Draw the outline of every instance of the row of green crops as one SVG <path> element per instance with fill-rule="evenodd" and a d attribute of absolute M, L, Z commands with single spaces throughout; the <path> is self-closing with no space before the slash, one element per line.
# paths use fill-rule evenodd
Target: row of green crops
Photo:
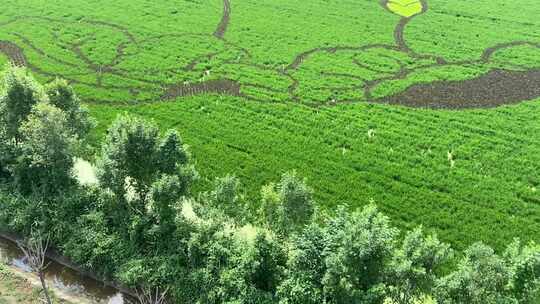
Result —
<path fill-rule="evenodd" d="M 478 239 L 500 248 L 516 237 L 540 241 L 540 118 L 540 100 L 490 110 L 438 111 L 365 104 L 362 88 L 368 81 L 393 75 L 403 68 L 416 70 L 402 79 L 384 81 L 371 92 L 374 97 L 391 95 L 413 84 L 429 81 L 470 79 L 493 68 L 520 70 L 540 67 L 540 22 L 537 17 L 540 5 L 536 0 L 513 1 L 499 0 L 456 1 L 428 0 L 429 10 L 413 19 L 404 30 L 405 41 L 420 56 L 386 47 L 394 44 L 394 29 L 400 18 L 381 7 L 378 0 L 231 1 L 231 19 L 223 40 L 212 35 L 223 13 L 223 0 L 191 0 L 165 1 L 121 0 L 115 1 L 5 0 L 0 13 L 0 41 L 11 41 L 21 48 L 39 80 L 46 81 L 59 76 L 70 80 L 100 124 L 94 133 L 95 141 L 101 140 L 105 129 L 118 113 L 129 112 L 155 120 L 164 128 L 177 128 L 189 143 L 203 177 L 200 187 L 205 188 L 214 177 L 236 172 L 248 187 L 247 195 L 256 203 L 261 183 L 278 178 L 282 172 L 295 169 L 315 188 L 321 207 L 329 209 L 346 202 L 353 208 L 375 201 L 400 226 L 409 228 L 421 223 L 460 249 Z M 212 96 L 198 96 L 162 102 L 158 100 L 166 86 L 220 78 L 234 79 L 242 85 L 241 92 L 252 99 Z M 531 44 L 502 49 L 494 53 L 488 62 L 477 62 L 488 47 L 515 41 L 525 41 Z M 360 101 L 353 104 L 315 109 L 298 104 L 320 105 L 334 99 Z M 313 52 L 296 66 L 287 68 L 302 53 L 317 48 L 331 48 Z M 435 58 L 443 58 L 449 65 L 437 65 Z M 0 51 L 0 65 L 8 60 Z M 385 47 L 359 48 L 380 43 Z M 332 47 L 353 47 L 333 52 Z M 298 100 L 291 102 L 291 87 Z"/>
<path fill-rule="evenodd" d="M 490 110 L 462 111 L 432 111 L 360 104 L 315 110 L 290 104 L 264 104 L 248 102 L 238 99 L 204 96 L 176 102 L 133 106 L 91 105 L 91 111 L 102 124 L 95 134 L 98 140 L 105 128 L 118 113 L 128 112 L 155 120 L 164 128 L 178 128 L 189 144 L 203 176 L 201 188 L 209 184 L 215 176 L 236 173 L 248 187 L 248 195 L 256 202 L 262 182 L 277 179 L 281 172 L 295 169 L 315 187 L 319 203 L 330 210 L 338 204 L 348 204 L 354 208 L 374 201 L 402 227 L 411 227 L 420 224 L 435 230 L 445 239 L 462 248 L 476 240 L 482 240 L 499 248 L 515 237 L 538 240 L 540 235 L 540 200 L 538 167 L 540 163 L 540 104 L 533 102 Z"/>

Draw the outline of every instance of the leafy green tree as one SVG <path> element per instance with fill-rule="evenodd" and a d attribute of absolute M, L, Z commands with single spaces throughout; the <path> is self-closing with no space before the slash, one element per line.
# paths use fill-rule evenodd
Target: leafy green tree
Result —
<path fill-rule="evenodd" d="M 158 149 L 158 157 L 157 161 L 160 171 L 166 174 L 175 174 L 177 169 L 178 165 L 182 165 L 188 163 L 189 159 L 189 155 L 187 151 L 187 147 L 184 145 L 180 136 L 176 130 L 168 130 L 163 138 L 160 143 Z"/>
<path fill-rule="evenodd" d="M 3 83 L 0 88 L 4 88 L 0 94 L 0 123 L 4 139 L 8 141 L 12 141 L 17 144 L 21 139 L 22 136 L 20 128 L 30 113 L 34 105 L 41 102 L 47 102 L 48 99 L 43 88 L 32 76 L 28 74 L 25 68 L 11 66 L 4 72 L 3 79 Z"/>
<path fill-rule="evenodd" d="M 22 123 L 20 130 L 21 138 L 19 147 L 20 155 L 14 168 L 14 174 L 16 183 L 21 191 L 26 193 L 32 190 L 39 190 L 45 194 L 54 194 L 60 192 L 65 189 L 74 182 L 71 171 L 73 166 L 74 151 L 76 143 L 69 129 L 67 119 L 64 113 L 59 109 L 46 103 L 39 103 L 34 106 L 32 111 L 25 122 Z"/>
<path fill-rule="evenodd" d="M 492 248 L 481 243 L 475 243 L 466 250 L 463 259 L 459 262 L 457 270 L 437 281 L 434 292 L 435 297 L 438 303 L 445 304 L 458 304 L 456 303 L 481 304 L 516 303 L 515 299 L 513 299 L 507 289 L 508 285 L 511 281 L 511 269 L 508 267 L 503 259 L 495 254 Z"/>
<path fill-rule="evenodd" d="M 261 212 L 270 227 L 283 234 L 288 234 L 301 229 L 311 221 L 315 210 L 312 189 L 307 186 L 304 180 L 297 177 L 295 172 L 290 172 L 283 175 L 280 182 L 276 185 L 270 184 L 263 188 L 261 193 L 262 197 Z"/>
<path fill-rule="evenodd" d="M 229 261 L 226 265 L 220 272 L 219 279 L 219 288 L 222 296 L 217 303 L 275 303 L 275 297 L 276 289 L 283 277 L 286 263 L 286 252 L 283 245 L 280 241 L 269 235 L 267 231 L 261 231 L 255 236 L 254 240 L 246 241 L 236 241 L 231 243 L 230 250 Z"/>
<path fill-rule="evenodd" d="M 162 139 L 159 135 L 159 130 L 155 124 L 130 116 L 120 116 L 112 125 L 108 131 L 97 166 L 98 179 L 103 186 L 111 189 L 120 200 L 131 194 L 133 201 L 138 202 L 135 209 L 140 213 L 145 213 L 145 204 L 153 183 L 164 174 L 175 175 L 179 178 L 182 189 L 181 194 L 186 195 L 192 180 L 196 177 L 196 173 L 192 167 L 188 165 L 188 155 L 176 132 L 170 132 Z"/>
<path fill-rule="evenodd" d="M 0 85 L 0 177 L 11 177 L 10 167 L 13 166 L 18 156 L 17 148 L 22 136 L 20 131 L 20 127 L 30 113 L 33 106 L 38 103 L 47 101 L 47 97 L 41 85 L 35 81 L 33 77 L 27 73 L 26 69 L 13 66 L 9 66 L 4 72 L 2 76 L 2 82 Z"/>
<path fill-rule="evenodd" d="M 71 223 L 74 225 L 71 236 L 63 246 L 64 253 L 69 256 L 76 262 L 86 268 L 95 270 L 97 274 L 106 277 L 110 277 L 117 272 L 119 267 L 127 258 L 135 255 L 121 235 L 109 227 L 107 219 L 107 215 L 100 211 L 93 210 L 86 214 L 82 214 L 76 223 Z"/>
<path fill-rule="evenodd" d="M 201 199 L 205 204 L 222 211 L 226 215 L 239 221 L 242 220 L 245 214 L 245 207 L 238 194 L 240 182 L 238 178 L 233 175 L 228 175 L 221 178 L 217 178 L 214 183 L 214 190 L 209 193 L 204 194 Z"/>
<path fill-rule="evenodd" d="M 440 269 L 452 256 L 452 252 L 449 245 L 441 243 L 436 236 L 424 236 L 421 227 L 408 232 L 400 247 L 395 250 L 393 257 L 389 265 L 389 272 L 390 296 L 393 302 L 397 304 L 409 304 L 421 302 L 426 295 L 430 294 L 437 278 L 437 273 Z"/>
<path fill-rule="evenodd" d="M 97 173 L 99 181 L 103 186 L 111 189 L 121 200 L 125 195 L 128 189 L 133 189 L 134 193 L 143 201 L 151 185 L 156 178 L 157 173 L 156 162 L 156 152 L 159 141 L 159 130 L 155 125 L 137 118 L 129 116 L 120 116 L 112 125 L 108 130 L 107 136 L 102 146 L 101 158 L 99 160 L 97 166 Z"/>
<path fill-rule="evenodd" d="M 291 172 L 283 175 L 281 180 L 278 186 L 285 215 L 289 222 L 296 226 L 302 227 L 310 222 L 314 212 L 313 190 L 307 186 L 305 181 L 297 177 L 295 172 Z"/>
<path fill-rule="evenodd" d="M 28 152 L 28 143 L 24 144 L 23 141 L 32 138 L 36 144 L 36 131 L 31 135 L 24 134 L 27 130 L 23 128 L 33 109 L 39 104 L 50 104 L 64 113 L 65 119 L 60 120 L 57 124 L 61 124 L 68 132 L 61 132 L 67 137 L 69 132 L 72 136 L 77 134 L 81 140 L 93 125 L 86 111 L 80 107 L 79 101 L 72 89 L 65 81 L 57 80 L 43 88 L 24 68 L 12 66 L 5 71 L 3 78 L 3 89 L 0 95 L 0 174 L 6 176 L 21 156 L 20 153 L 24 150 Z M 16 166 L 20 173 L 24 164 L 19 162 Z M 41 153 L 45 153 L 46 147 L 41 147 Z M 36 185 L 27 185 L 26 189 Z M 29 157 L 26 153 L 23 159 Z M 54 136 L 59 136 L 58 131 Z M 55 146 L 52 150 L 59 148 Z M 56 115 L 49 111 L 51 115 Z M 46 122 L 42 118 L 42 123 Z M 50 142 L 46 144 L 54 144 Z"/>
<path fill-rule="evenodd" d="M 97 163 L 97 175 L 100 185 L 105 189 L 109 189 L 114 195 L 118 201 L 112 213 L 125 215 L 128 224 L 121 228 L 127 234 L 132 245 L 142 254 L 163 250 L 167 251 L 175 245 L 170 241 L 174 233 L 175 228 L 174 221 L 177 211 L 174 207 L 179 200 L 189 194 L 190 185 L 197 178 L 197 174 L 193 166 L 189 164 L 189 156 L 178 134 L 174 131 L 169 131 L 162 137 L 159 132 L 158 127 L 153 123 L 127 115 L 118 117 L 109 129 Z"/>
<path fill-rule="evenodd" d="M 190 233 L 186 242 L 186 256 L 188 257 L 187 266 L 189 270 L 183 280 L 183 289 L 179 295 L 181 301 L 199 303 L 220 303 L 227 302 L 222 299 L 230 297 L 226 291 L 230 289 L 232 284 L 242 284 L 242 278 L 236 275 L 226 276 L 224 272 L 231 267 L 231 257 L 234 255 L 232 246 L 235 242 L 233 238 L 230 234 L 225 233 L 227 224 L 224 219 L 217 216 L 210 220 L 206 220 L 199 222 L 194 230 Z"/>
<path fill-rule="evenodd" d="M 151 208 L 157 219 L 162 222 L 174 223 L 175 213 L 173 208 L 178 199 L 183 193 L 184 187 L 181 183 L 180 179 L 176 176 L 163 175 L 162 177 L 153 183 L 150 191 L 151 203 Z"/>
<path fill-rule="evenodd" d="M 170 175 L 163 175 L 162 177 L 153 183 L 150 192 L 150 208 L 153 219 L 155 222 L 157 233 L 155 242 L 167 244 L 164 240 L 171 238 L 175 227 L 175 218 L 177 212 L 175 208 L 179 198 L 184 194 L 185 188 L 178 176 Z"/>
<path fill-rule="evenodd" d="M 284 211 L 282 207 L 282 201 L 274 183 L 269 184 L 265 185 L 261 188 L 261 197 L 260 216 L 266 223 L 270 227 L 277 232 L 281 231 L 284 224 Z"/>
<path fill-rule="evenodd" d="M 64 79 L 57 79 L 45 86 L 45 92 L 50 103 L 65 112 L 69 128 L 73 134 L 77 134 L 80 139 L 84 138 L 95 124 L 93 120 L 89 116 L 88 110 L 82 107 L 80 103 L 80 100 L 71 86 Z"/>
<path fill-rule="evenodd" d="M 349 215 L 343 212 L 329 226 L 329 242 L 326 252 L 326 272 L 323 279 L 324 291 L 329 303 L 383 303 L 386 296 L 385 274 L 394 249 L 395 238 L 398 231 L 390 226 L 389 219 L 378 211 L 375 206 L 369 205 L 360 212 L 356 211 Z"/>
<path fill-rule="evenodd" d="M 283 275 L 286 262 L 286 255 L 283 247 L 278 240 L 270 237 L 264 232 L 257 234 L 252 249 L 246 252 L 247 260 L 243 267 L 247 268 L 247 280 L 259 290 L 273 294 L 275 293 L 278 285 Z"/>
<path fill-rule="evenodd" d="M 325 229 L 315 224 L 309 224 L 302 232 L 293 239 L 291 252 L 288 261 L 286 278 L 280 286 L 278 291 L 279 303 L 284 304 L 317 304 L 326 302 L 323 290 L 323 278 L 326 272 L 325 250 L 328 244 L 328 237 Z"/>
<path fill-rule="evenodd" d="M 387 296 L 386 289 L 386 276 L 392 256 L 397 230 L 390 226 L 388 218 L 384 216 L 373 206 L 367 206 L 361 211 L 356 211 L 351 214 L 343 207 L 338 208 L 337 215 L 331 219 L 322 227 L 312 224 L 305 228 L 302 233 L 293 237 L 292 247 L 288 264 L 287 278 L 280 285 L 278 293 L 280 304 L 323 303 L 333 304 L 344 303 L 383 303 Z"/>
<path fill-rule="evenodd" d="M 533 242 L 525 246 L 518 240 L 516 240 L 510 244 L 504 254 L 504 258 L 508 265 L 512 276 L 510 284 L 510 289 L 514 297 L 521 303 L 540 303 L 540 245 Z"/>

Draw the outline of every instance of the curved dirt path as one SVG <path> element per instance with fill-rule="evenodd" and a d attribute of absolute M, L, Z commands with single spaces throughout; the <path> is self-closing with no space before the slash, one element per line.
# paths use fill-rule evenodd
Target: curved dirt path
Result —
<path fill-rule="evenodd" d="M 412 52 L 410 48 L 407 45 L 405 38 L 404 31 L 408 23 L 414 18 L 421 15 L 426 13 L 429 8 L 427 0 L 419 0 L 422 6 L 422 10 L 417 14 L 413 15 L 409 17 L 402 17 L 396 26 L 394 32 L 394 39 L 396 44 L 402 51 L 407 52 Z M 380 0 L 380 4 L 384 9 L 393 14 L 397 14 L 391 10 L 388 6 L 390 0 Z"/>
<path fill-rule="evenodd" d="M 223 13 L 222 18 L 215 31 L 213 35 L 217 38 L 219 39 L 223 39 L 226 32 L 227 31 L 230 20 L 230 15 L 231 11 L 230 0 L 223 0 Z"/>

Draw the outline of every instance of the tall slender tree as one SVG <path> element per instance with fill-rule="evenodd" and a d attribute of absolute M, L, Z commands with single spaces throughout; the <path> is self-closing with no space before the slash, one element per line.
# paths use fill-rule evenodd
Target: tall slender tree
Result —
<path fill-rule="evenodd" d="M 14 168 L 15 181 L 21 191 L 26 192 L 37 190 L 46 195 L 58 193 L 66 189 L 69 185 L 74 183 L 72 172 L 73 162 L 75 154 L 76 141 L 69 129 L 69 124 L 65 114 L 59 109 L 47 103 L 38 103 L 33 108 L 32 112 L 22 124 L 20 128 L 21 136 L 21 142 L 19 146 L 20 155 Z"/>
<path fill-rule="evenodd" d="M 20 128 L 30 113 L 34 105 L 41 102 L 47 102 L 48 99 L 42 86 L 29 74 L 25 68 L 11 66 L 4 72 L 3 79 L 3 83 L 0 87 L 3 87 L 3 91 L 0 94 L 0 123 L 5 134 L 6 139 L 11 140 L 18 144 L 22 136 Z"/>
<path fill-rule="evenodd" d="M 47 304 L 53 304 L 50 296 L 49 291 L 45 278 L 45 271 L 49 265 L 46 260 L 46 253 L 48 249 L 49 243 L 49 235 L 43 234 L 37 230 L 32 230 L 31 237 L 25 242 L 22 241 L 18 242 L 18 246 L 23 252 L 26 258 L 27 264 L 31 271 L 38 275 Z"/>

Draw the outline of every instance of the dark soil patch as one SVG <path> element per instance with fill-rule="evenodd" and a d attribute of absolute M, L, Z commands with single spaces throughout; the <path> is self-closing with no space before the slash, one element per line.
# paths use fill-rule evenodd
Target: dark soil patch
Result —
<path fill-rule="evenodd" d="M 394 104 L 412 107 L 438 109 L 492 108 L 506 104 L 513 104 L 540 97 L 540 69 L 532 69 L 534 70 L 522 71 L 494 70 L 484 75 L 470 80 L 460 81 L 441 81 L 425 84 L 413 85 L 406 90 L 392 96 L 371 100 L 377 103 Z"/>
<path fill-rule="evenodd" d="M 27 61 L 21 48 L 15 44 L 11 42 L 7 41 L 0 41 L 0 52 L 4 53 L 7 56 L 11 63 L 17 66 L 25 66 L 27 65 Z"/>
<path fill-rule="evenodd" d="M 167 88 L 164 95 L 160 98 L 164 100 L 174 99 L 178 97 L 192 96 L 202 94 L 207 94 L 211 93 L 224 94 L 235 96 L 241 96 L 240 89 L 240 84 L 234 81 L 226 79 L 221 79 L 219 80 L 210 80 L 198 83 L 188 84 L 184 84 L 174 85 Z"/>

